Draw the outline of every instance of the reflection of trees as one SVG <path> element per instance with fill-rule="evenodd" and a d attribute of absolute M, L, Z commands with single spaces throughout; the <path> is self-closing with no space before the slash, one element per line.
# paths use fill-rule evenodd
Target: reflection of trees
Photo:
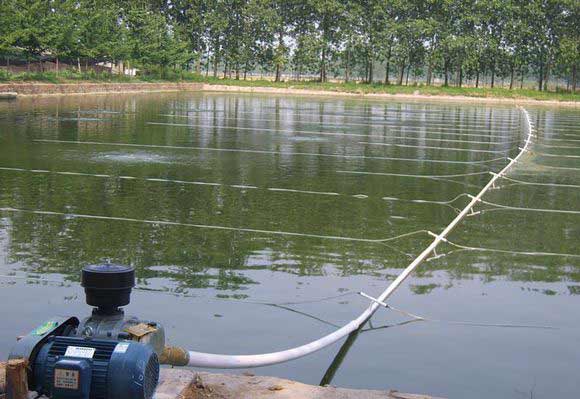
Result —
<path fill-rule="evenodd" d="M 0 205 L 30 209 L 273 230 L 376 239 L 422 229 L 438 230 L 454 216 L 453 210 L 443 206 L 381 200 L 383 196 L 417 199 L 449 200 L 466 190 L 462 185 L 426 180 L 338 175 L 337 169 L 419 174 L 447 174 L 479 170 L 465 165 L 389 162 L 365 159 L 351 160 L 279 155 L 234 154 L 80 146 L 37 145 L 26 142 L 33 137 L 187 146 L 239 147 L 281 151 L 332 153 L 473 160 L 480 155 L 460 152 L 450 154 L 395 148 L 391 150 L 361 149 L 345 138 L 321 142 L 293 142 L 283 135 L 235 133 L 235 126 L 259 126 L 253 121 L 222 121 L 217 113 L 208 118 L 194 113 L 188 123 L 226 125 L 232 128 L 191 129 L 144 125 L 161 113 L 184 112 L 181 94 L 157 96 L 123 97 L 79 100 L 85 108 L 112 108 L 136 113 L 106 115 L 114 122 L 60 122 L 32 114 L 21 117 L 26 108 L 15 110 L 0 122 L 1 133 L 0 158 L 5 166 L 225 183 L 337 192 L 348 195 L 332 197 L 227 188 L 104 178 L 1 172 Z M 214 287 L 221 290 L 238 290 L 257 282 L 249 276 L 248 270 L 271 270 L 306 276 L 332 274 L 342 276 L 361 274 L 387 278 L 410 262 L 407 254 L 418 254 L 431 238 L 419 236 L 385 244 L 339 241 L 122 222 L 6 213 L 9 262 L 21 262 L 29 271 L 61 273 L 75 278 L 84 264 L 108 261 L 136 265 L 142 285 L 155 289 L 169 289 L 178 292 L 193 288 Z M 555 252 L 575 252 L 578 227 L 571 218 L 550 217 L 499 212 L 465 220 L 451 238 L 467 245 L 503 248 L 524 247 Z M 478 278 L 488 282 L 500 278 L 522 281 L 580 281 L 579 265 L 567 259 L 529 257 L 476 253 L 459 253 L 432 261 L 418 270 L 418 277 L 430 278 L 439 270 L 446 270 L 449 280 Z M 564 208 L 578 202 L 578 194 L 569 191 L 567 197 L 555 188 L 517 187 L 494 191 L 489 200 L 527 207 L 537 203 L 546 208 Z M 186 108 L 226 108 L 228 116 L 236 116 L 236 111 L 254 109 L 257 99 L 250 97 L 196 97 Z M 260 115 L 277 121 L 262 127 L 287 129 L 313 120 L 297 113 L 283 114 L 284 105 L 296 102 L 289 99 L 278 104 L 279 108 Z M 70 114 L 74 101 L 60 99 L 30 104 L 54 116 Z M 102 157 L 111 153 L 128 155 L 159 155 L 168 162 L 121 162 Z M 415 293 L 426 293 L 445 282 L 417 285 Z M 480 185 L 489 177 L 481 175 L 464 181 Z M 355 194 L 366 194 L 368 199 L 351 198 Z M 362 128 L 356 132 L 371 132 Z"/>

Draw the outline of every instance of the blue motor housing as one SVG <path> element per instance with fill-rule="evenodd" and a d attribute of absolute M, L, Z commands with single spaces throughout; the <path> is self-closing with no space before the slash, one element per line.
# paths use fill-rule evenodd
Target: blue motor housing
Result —
<path fill-rule="evenodd" d="M 31 389 L 54 399 L 149 399 L 153 396 L 159 378 L 159 364 L 157 356 L 151 347 L 136 342 L 77 338 L 76 337 L 54 336 L 47 341 L 38 352 L 33 364 L 33 376 Z"/>

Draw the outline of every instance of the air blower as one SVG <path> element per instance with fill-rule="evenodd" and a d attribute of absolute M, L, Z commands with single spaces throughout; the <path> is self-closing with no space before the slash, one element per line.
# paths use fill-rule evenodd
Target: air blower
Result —
<path fill-rule="evenodd" d="M 30 389 L 53 399 L 150 399 L 153 395 L 159 379 L 159 357 L 165 346 L 164 329 L 159 323 L 141 320 L 133 316 L 126 317 L 121 307 L 129 304 L 131 291 L 135 284 L 134 269 L 125 265 L 89 265 L 82 270 L 82 285 L 85 290 L 87 304 L 94 307 L 91 315 L 80 322 L 77 317 L 55 317 L 45 322 L 25 336 L 20 338 L 10 354 L 10 358 L 24 358 L 28 360 L 28 381 Z"/>

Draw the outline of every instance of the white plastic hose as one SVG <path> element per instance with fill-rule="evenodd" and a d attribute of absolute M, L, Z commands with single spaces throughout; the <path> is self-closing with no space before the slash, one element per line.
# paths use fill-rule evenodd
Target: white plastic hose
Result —
<path fill-rule="evenodd" d="M 193 351 L 188 352 L 189 360 L 187 366 L 209 368 L 246 368 L 266 366 L 285 362 L 308 355 L 334 343 L 345 337 L 368 321 L 380 306 L 377 302 L 385 302 L 402 283 L 435 249 L 470 211 L 494 183 L 512 167 L 529 147 L 533 133 L 532 125 L 527 111 L 520 107 L 527 122 L 528 134 L 524 144 L 517 156 L 513 159 L 497 174 L 493 174 L 492 178 L 458 215 L 447 226 L 415 260 L 404 269 L 401 273 L 374 302 L 358 317 L 334 332 L 319 339 L 298 347 L 277 352 L 252 355 L 225 355 L 205 353 Z"/>

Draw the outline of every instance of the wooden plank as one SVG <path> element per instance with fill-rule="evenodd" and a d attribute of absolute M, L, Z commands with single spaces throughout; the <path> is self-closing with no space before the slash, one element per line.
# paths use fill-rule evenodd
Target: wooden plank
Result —
<path fill-rule="evenodd" d="M 6 364 L 2 362 L 0 362 L 0 399 L 5 399 L 6 389 Z"/>
<path fill-rule="evenodd" d="M 6 395 L 7 399 L 28 399 L 27 367 L 27 361 L 24 359 L 13 359 L 8 361 L 6 368 L 6 389 L 7 393 Z"/>

